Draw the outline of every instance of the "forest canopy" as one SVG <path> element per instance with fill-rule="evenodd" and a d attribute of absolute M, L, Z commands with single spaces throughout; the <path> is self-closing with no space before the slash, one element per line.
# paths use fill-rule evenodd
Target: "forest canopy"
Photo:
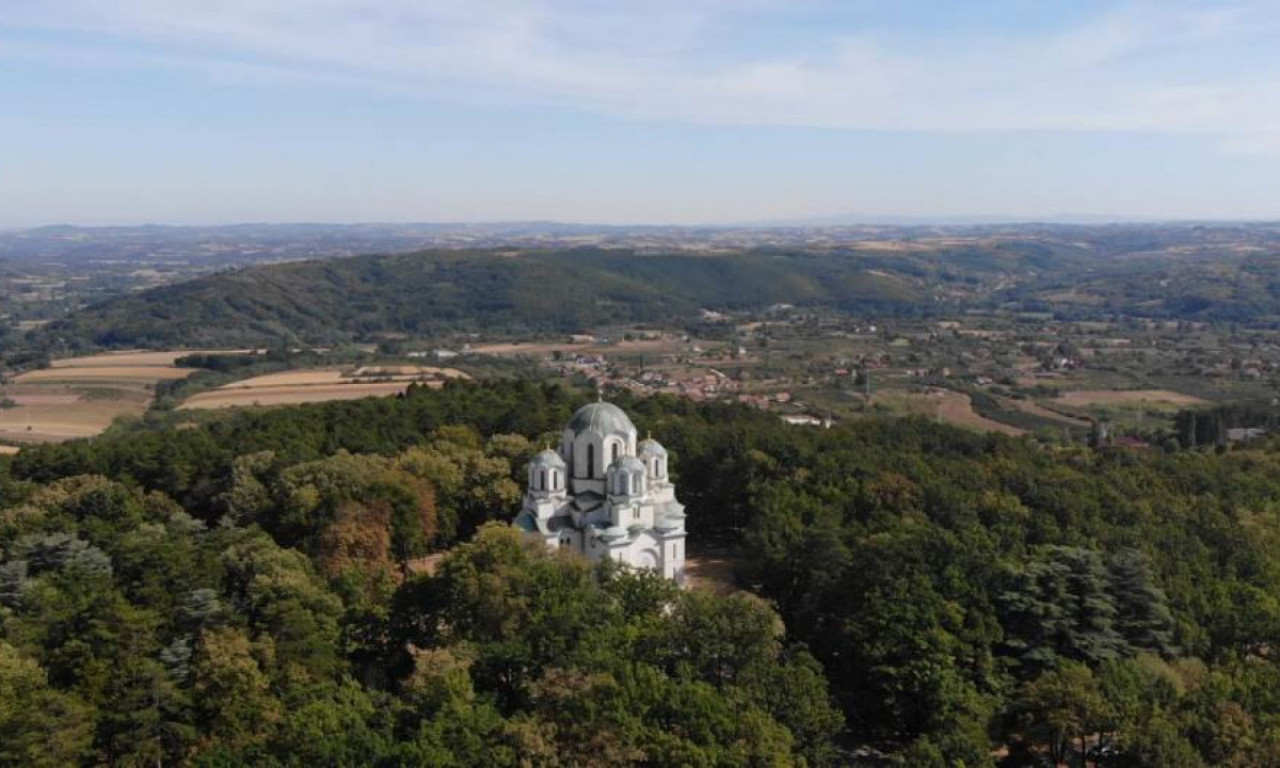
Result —
<path fill-rule="evenodd" d="M 405 397 L 230 413 L 193 428 L 172 414 L 90 441 L 33 447 L 5 461 L 0 493 L 0 733 L 0 762 L 18 765 L 87 762 L 215 764 L 755 764 L 1029 765 L 1090 757 L 1114 765 L 1261 765 L 1280 761 L 1280 671 L 1271 652 L 1280 638 L 1280 456 L 1274 444 L 1162 451 L 1042 447 L 1029 440 L 971 433 L 918 419 L 866 420 L 825 430 L 790 426 L 753 409 L 659 397 L 618 402 L 667 446 L 689 522 L 693 557 L 710 547 L 737 563 L 737 595 L 678 590 L 655 577 L 529 549 L 508 525 L 518 504 L 523 463 L 588 398 L 575 388 L 526 382 L 455 383 L 437 391 L 414 387 Z M 441 554 L 432 574 L 415 569 L 424 554 Z"/>

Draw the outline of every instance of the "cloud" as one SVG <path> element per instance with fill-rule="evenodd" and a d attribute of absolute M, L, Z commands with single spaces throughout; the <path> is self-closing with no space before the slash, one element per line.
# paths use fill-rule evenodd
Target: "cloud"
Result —
<path fill-rule="evenodd" d="M 1218 136 L 1235 151 L 1269 147 L 1280 132 L 1280 59 L 1269 43 L 1280 27 L 1280 10 L 1267 3 L 1131 2 L 1048 27 L 1003 25 L 995 11 L 990 23 L 947 35 L 883 24 L 874 0 L 852 0 L 839 6 L 812 0 L 613 0 L 603 3 L 586 0 L 189 0 L 11 0 L 0 33 L 38 30 L 63 36 L 54 44 L 0 51 L 0 56 L 42 57 L 67 63 L 88 57 L 122 66 L 195 69 L 214 77 L 380 89 L 409 96 L 546 104 L 641 120 L 913 131 L 1115 131 L 1200 133 Z M 775 37 L 773 25 L 788 25 L 802 33 Z"/>

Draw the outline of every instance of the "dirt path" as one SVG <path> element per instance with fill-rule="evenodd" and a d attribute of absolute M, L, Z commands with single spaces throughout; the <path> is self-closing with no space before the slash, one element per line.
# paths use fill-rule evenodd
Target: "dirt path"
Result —
<path fill-rule="evenodd" d="M 735 560 L 727 553 L 711 551 L 706 551 L 686 557 L 685 570 L 688 588 L 711 592 L 720 595 L 728 595 L 740 591 L 734 579 Z"/>

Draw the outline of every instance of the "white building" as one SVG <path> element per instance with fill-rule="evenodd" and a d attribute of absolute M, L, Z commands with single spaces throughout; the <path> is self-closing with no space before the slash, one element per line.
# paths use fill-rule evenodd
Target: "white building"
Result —
<path fill-rule="evenodd" d="M 686 539 L 684 507 L 676 499 L 673 484 L 669 481 L 666 450 L 652 438 L 637 443 L 637 430 L 622 409 L 609 403 L 599 402 L 587 405 L 575 413 L 563 433 L 558 451 L 549 449 L 538 454 L 529 464 L 527 489 L 522 510 L 514 523 L 528 535 L 544 541 L 549 548 L 568 548 L 594 561 L 607 557 L 637 567 L 657 569 L 665 576 L 683 583 Z"/>

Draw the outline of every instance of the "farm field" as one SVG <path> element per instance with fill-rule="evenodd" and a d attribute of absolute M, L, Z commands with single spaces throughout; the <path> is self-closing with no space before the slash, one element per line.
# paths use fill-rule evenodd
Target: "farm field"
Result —
<path fill-rule="evenodd" d="M 185 350 L 160 352 L 126 352 L 62 359 L 53 362 L 49 368 L 25 372 L 0 388 L 0 396 L 11 402 L 11 407 L 0 409 L 0 441 L 13 444 L 61 441 L 98 435 L 121 416 L 140 416 L 152 401 L 155 384 L 160 381 L 183 379 L 195 373 L 195 369 L 174 367 L 175 359 L 194 352 Z"/>
<path fill-rule="evenodd" d="M 1200 398 L 1168 390 L 1073 390 L 1063 392 L 1059 399 L 1062 404 L 1076 406 L 1105 405 L 1123 405 L 1149 403 L 1166 403 L 1179 406 L 1204 404 L 1206 402 Z"/>
<path fill-rule="evenodd" d="M 324 385 L 320 384 L 239 388 L 229 390 L 219 389 L 194 395 L 179 406 L 180 410 L 283 405 L 397 395 L 406 390 L 410 382 L 365 382 L 360 383 Z M 440 382 L 429 382 L 427 386 L 440 386 Z"/>
<path fill-rule="evenodd" d="M 241 354 L 250 350 L 181 350 L 175 351 L 120 352 L 56 360 L 47 368 L 24 372 L 0 388 L 0 398 L 7 399 L 9 407 L 0 408 L 0 452 L 14 453 L 21 444 L 55 442 L 95 436 L 108 428 L 117 418 L 141 416 L 152 403 L 156 383 L 186 379 L 199 369 L 176 367 L 175 360 L 190 354 Z M 234 382 L 219 389 L 194 395 L 181 408 L 221 408 L 237 406 L 273 405 L 393 395 L 404 391 L 412 380 L 438 387 L 444 379 L 467 376 L 457 369 L 420 366 L 366 366 L 353 370 L 337 368 L 287 371 Z"/>
<path fill-rule="evenodd" d="M 575 354 L 592 354 L 609 353 L 613 354 L 666 353 L 674 352 L 692 344 L 673 337 L 653 339 L 626 340 L 611 344 L 603 344 L 591 342 L 517 342 L 474 345 L 468 349 L 469 353 L 499 356 L 545 356 L 557 352 Z"/>
<path fill-rule="evenodd" d="M 161 380 L 173 380 L 187 378 L 197 369 L 154 365 L 127 365 L 109 364 L 98 366 L 83 366 L 52 368 L 29 371 L 15 378 L 15 383 L 26 384 L 49 382 L 63 384 L 79 384 L 93 382 L 117 383 L 127 386 L 140 382 L 151 383 Z"/>
<path fill-rule="evenodd" d="M 986 432 L 997 432 L 1014 436 L 1025 434 L 1025 430 L 1017 427 L 987 418 L 974 411 L 969 395 L 963 393 L 944 390 L 929 393 L 928 397 L 936 398 L 935 414 L 941 420 L 964 427 Z"/>
<path fill-rule="evenodd" d="M 1025 430 L 984 417 L 974 410 L 969 394 L 938 388 L 931 388 L 923 392 L 880 392 L 873 397 L 873 404 L 892 413 L 901 413 L 926 416 L 967 428 L 987 432 L 997 432 L 1015 436 L 1025 434 Z"/>
<path fill-rule="evenodd" d="M 447 378 L 467 378 L 466 374 L 455 369 L 418 366 L 401 366 L 379 367 L 374 366 L 349 371 L 339 368 L 292 371 L 269 374 L 227 384 L 217 389 L 197 394 L 189 398 L 178 407 L 183 410 L 278 405 L 391 396 L 404 392 L 410 384 L 415 382 L 439 388 Z"/>
<path fill-rule="evenodd" d="M 50 369 L 89 368 L 100 368 L 116 366 L 133 367 L 143 366 L 147 367 L 152 366 L 173 368 L 177 359 L 185 356 L 199 354 L 246 354 L 253 350 L 182 350 L 160 351 L 134 351 L 116 352 L 55 360 L 50 365 Z"/>

